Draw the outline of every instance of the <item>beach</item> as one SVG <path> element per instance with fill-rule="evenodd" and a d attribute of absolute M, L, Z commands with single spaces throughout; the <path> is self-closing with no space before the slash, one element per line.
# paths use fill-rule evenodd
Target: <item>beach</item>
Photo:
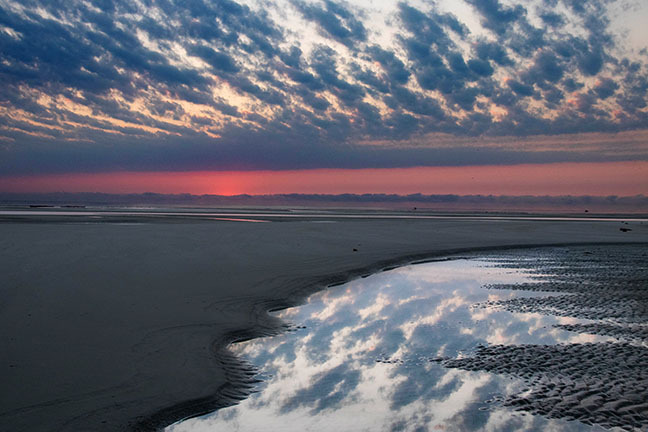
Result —
<path fill-rule="evenodd" d="M 223 362 L 237 362 L 222 351 L 232 341 L 273 334 L 281 330 L 281 323 L 266 312 L 295 305 L 314 291 L 399 265 L 459 253 L 486 250 L 549 245 L 648 243 L 648 223 L 637 220 L 605 220 L 557 218 L 454 216 L 396 213 L 354 213 L 292 213 L 295 217 L 273 216 L 271 212 L 244 212 L 228 214 L 70 214 L 17 214 L 0 216 L 0 269 L 2 276 L 0 312 L 0 338 L 3 348 L 0 367 L 1 393 L 0 429 L 16 431 L 104 431 L 155 430 L 184 418 L 228 405 L 244 394 L 245 376 L 233 375 Z"/>
<path fill-rule="evenodd" d="M 174 424 L 165 432 L 188 432 L 276 430 L 287 431 L 447 430 L 452 431 L 572 431 L 593 432 L 606 428 L 640 432 L 648 426 L 648 408 L 645 403 L 648 363 L 645 331 L 648 270 L 645 245 L 584 245 L 484 251 L 465 253 L 384 271 L 314 293 L 301 305 L 272 313 L 289 325 L 282 334 L 235 343 L 227 349 L 253 374 L 249 395 L 238 404 Z"/>

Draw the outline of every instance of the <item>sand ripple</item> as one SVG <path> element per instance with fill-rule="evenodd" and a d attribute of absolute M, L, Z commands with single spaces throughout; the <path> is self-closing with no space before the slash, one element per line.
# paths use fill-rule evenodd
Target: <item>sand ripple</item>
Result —
<path fill-rule="evenodd" d="M 603 247 L 578 247 L 522 252 L 522 259 L 513 255 L 498 257 L 492 261 L 495 266 L 523 268 L 533 273 L 536 282 L 508 285 L 491 285 L 487 288 L 538 291 L 559 294 L 537 297 L 519 297 L 508 300 L 487 302 L 475 306 L 489 308 L 501 308 L 513 312 L 532 312 L 558 316 L 589 319 L 592 323 L 562 324 L 555 326 L 564 330 L 617 337 L 619 343 L 608 342 L 561 345 L 499 345 L 480 347 L 471 357 L 443 360 L 446 367 L 513 375 L 524 379 L 530 387 L 527 391 L 508 397 L 503 405 L 535 414 L 609 427 L 618 427 L 628 430 L 648 430 L 648 304 L 648 253 L 645 246 Z"/>
<path fill-rule="evenodd" d="M 497 373 L 511 374 L 526 379 L 531 388 L 529 392 L 509 397 L 503 405 L 549 417 L 580 421 L 587 424 L 598 424 L 602 426 L 643 429 L 648 428 L 648 349 L 624 343 L 588 343 L 567 345 L 527 345 L 509 346 L 499 345 L 479 348 L 474 357 L 444 361 L 444 366 L 469 370 L 482 370 Z"/>

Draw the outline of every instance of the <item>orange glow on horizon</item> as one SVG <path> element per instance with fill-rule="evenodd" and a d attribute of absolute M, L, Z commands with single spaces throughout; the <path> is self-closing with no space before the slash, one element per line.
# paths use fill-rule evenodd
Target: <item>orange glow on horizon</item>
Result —
<path fill-rule="evenodd" d="M 403 194 L 420 193 L 424 194 L 493 195 L 614 195 L 623 196 L 648 194 L 648 162 L 634 161 L 630 162 L 529 164 L 502 166 L 428 167 L 371 169 L 327 169 L 268 171 L 203 171 L 181 172 L 121 172 L 41 175 L 0 178 L 0 192 L 78 192 L 141 193 L 145 192 L 231 195 L 246 194 L 254 195 L 296 193 L 310 194 L 373 193 Z"/>

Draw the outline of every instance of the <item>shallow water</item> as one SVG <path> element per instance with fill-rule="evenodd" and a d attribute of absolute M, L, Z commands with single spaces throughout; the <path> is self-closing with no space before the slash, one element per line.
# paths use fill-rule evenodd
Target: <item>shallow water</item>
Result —
<path fill-rule="evenodd" d="M 427 263 L 398 268 L 313 294 L 304 305 L 279 312 L 278 317 L 292 324 L 284 334 L 232 345 L 231 350 L 257 368 L 262 382 L 254 393 L 238 405 L 170 426 L 168 432 L 225 430 L 232 431 L 279 430 L 286 431 L 477 430 L 603 430 L 575 421 L 559 420 L 512 410 L 502 405 L 508 395 L 524 392 L 528 383 L 512 375 L 446 368 L 443 361 L 471 356 L 481 345 L 508 345 L 531 344 L 550 345 L 610 341 L 611 337 L 574 333 L 553 326 L 592 322 L 587 320 L 530 313 L 518 313 L 492 307 L 475 307 L 479 303 L 504 301 L 514 298 L 548 296 L 543 293 L 501 289 L 489 290 L 484 285 L 510 285 L 534 281 L 543 275 L 518 265 L 507 265 L 491 257 Z"/>

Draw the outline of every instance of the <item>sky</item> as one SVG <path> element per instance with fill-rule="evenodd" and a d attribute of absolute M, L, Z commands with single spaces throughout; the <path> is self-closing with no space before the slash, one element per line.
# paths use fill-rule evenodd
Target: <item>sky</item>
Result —
<path fill-rule="evenodd" d="M 444 0 L 440 1 L 178 0 L 0 0 L 0 192 L 68 191 L 195 193 L 400 193 L 648 195 L 648 3 L 641 0 Z"/>

